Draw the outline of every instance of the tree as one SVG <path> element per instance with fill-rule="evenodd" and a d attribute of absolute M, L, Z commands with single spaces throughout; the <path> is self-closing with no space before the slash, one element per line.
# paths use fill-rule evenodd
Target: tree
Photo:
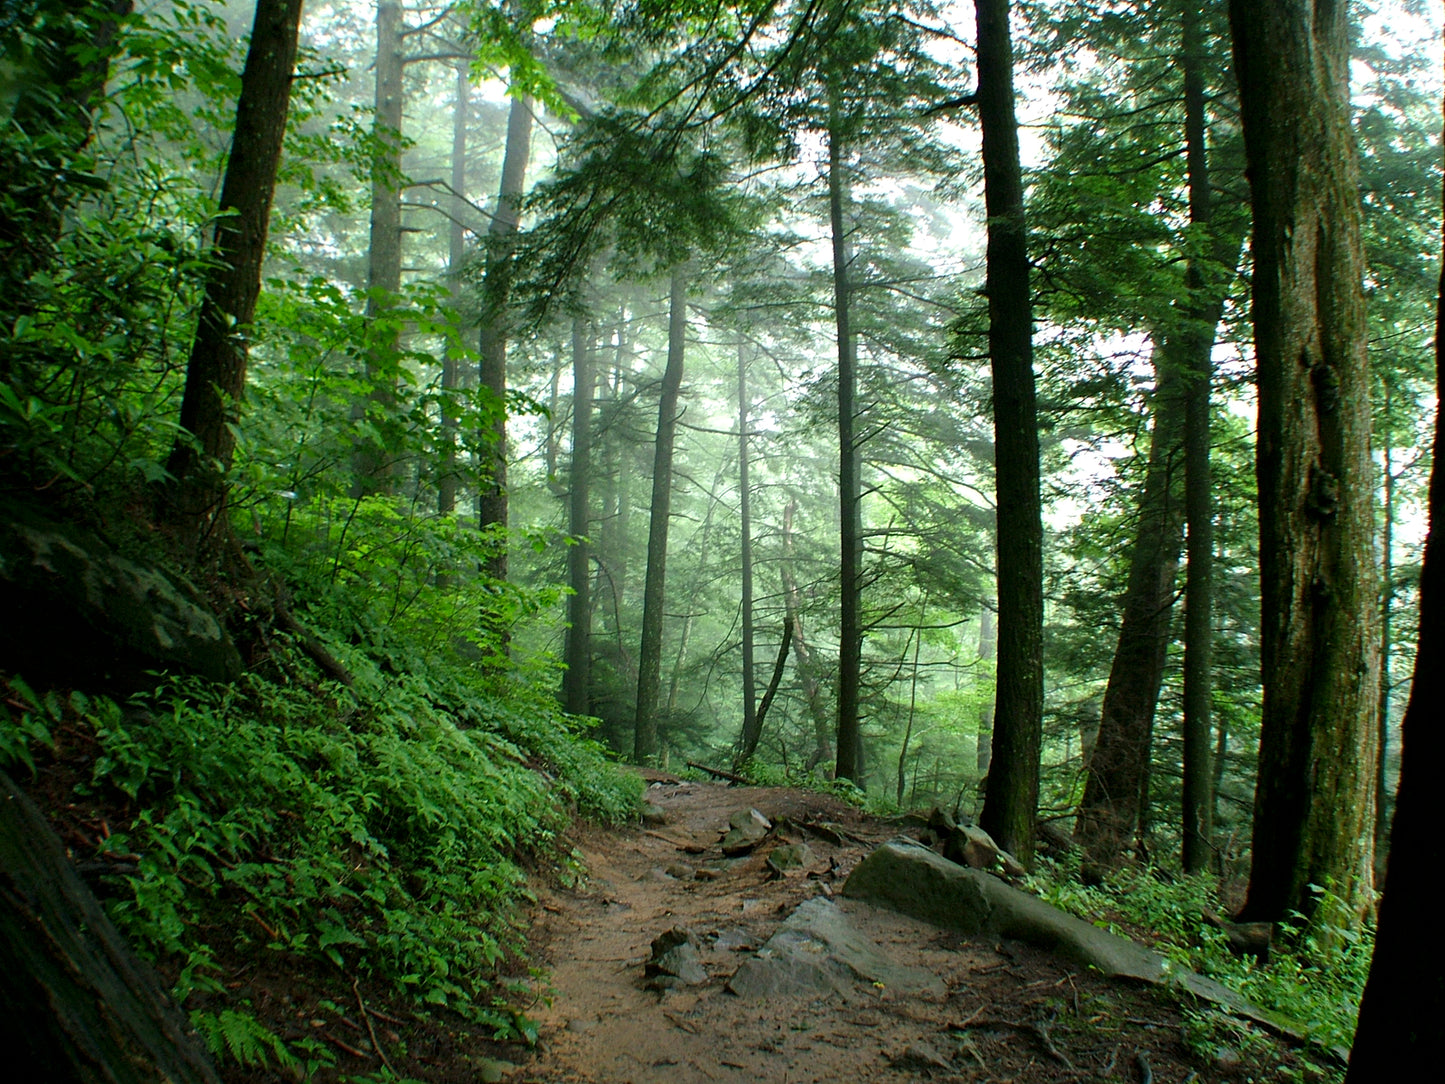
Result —
<path fill-rule="evenodd" d="M 640 763 L 650 763 L 658 754 L 658 718 L 668 536 L 672 504 L 673 462 L 679 399 L 684 368 L 687 324 L 686 304 L 688 268 L 680 263 L 671 270 L 669 293 L 669 328 L 667 360 L 660 391 L 654 453 L 642 632 L 639 650 L 638 679 L 634 739 L 634 758 Z"/>
<path fill-rule="evenodd" d="M 1429 499 L 1429 531 L 1421 577 L 1420 626 L 1413 685 L 1403 724 L 1405 750 L 1391 831 L 1385 887 L 1369 978 L 1364 992 L 1346 1080 L 1347 1084 L 1365 1084 L 1393 1073 L 1424 1080 L 1439 1069 L 1438 1049 L 1434 1037 L 1445 1014 L 1445 974 L 1430 938 L 1436 922 L 1436 874 L 1445 860 L 1445 848 L 1434 823 L 1433 774 L 1445 753 L 1445 730 L 1438 724 L 1442 674 L 1445 670 L 1445 601 L 1441 584 L 1442 526 L 1445 522 L 1445 418 L 1437 411 Z M 1436 389 L 1445 389 L 1445 273 L 1442 269 L 1435 336 Z"/>
<path fill-rule="evenodd" d="M 740 764 L 755 754 L 762 726 L 756 700 L 754 649 L 753 551 L 750 477 L 749 472 L 749 395 L 747 377 L 747 347 L 741 334 L 737 344 L 738 458 L 739 515 L 741 538 L 740 552 L 741 572 L 741 635 L 743 723 L 736 762 Z M 779 654 L 785 657 L 785 649 Z"/>
<path fill-rule="evenodd" d="M 1008 0 L 977 0 L 978 90 L 988 223 L 987 263 L 988 337 L 993 383 L 998 522 L 998 648 L 996 704 L 991 763 L 980 823 L 1000 844 L 1027 864 L 1033 856 L 1042 736 L 1043 686 L 1042 635 L 1043 617 L 1042 558 L 1043 544 L 1029 270 L 1014 94 Z"/>
<path fill-rule="evenodd" d="M 588 714 L 590 707 L 591 617 L 590 580 L 589 495 L 592 466 L 592 408 L 596 379 L 593 362 L 594 346 L 587 322 L 582 317 L 575 317 L 572 326 L 573 398 L 572 448 L 569 497 L 569 530 L 571 545 L 568 551 L 568 576 L 571 593 L 568 602 L 568 628 L 564 654 L 563 703 L 566 710 L 575 714 Z"/>
<path fill-rule="evenodd" d="M 1231 0 L 1230 10 L 1254 218 L 1253 316 L 1259 399 L 1258 476 L 1264 694 L 1250 884 L 1242 920 L 1279 921 L 1293 911 L 1312 914 L 1318 885 L 1333 891 L 1351 910 L 1365 906 L 1371 886 L 1378 626 L 1372 517 L 1374 485 L 1370 455 L 1370 396 L 1362 288 L 1363 259 L 1355 150 L 1349 115 L 1347 10 L 1344 5 L 1292 1 L 1267 5 Z"/>
<path fill-rule="evenodd" d="M 225 533 L 227 478 L 235 446 L 235 427 L 246 384 L 247 356 L 246 335 L 254 317 L 277 172 L 280 161 L 298 45 L 302 0 L 258 0 L 237 104 L 235 129 L 223 183 L 200 313 L 187 367 L 178 434 L 166 465 L 172 480 L 167 518 L 192 550 L 203 544 L 215 529 Z"/>

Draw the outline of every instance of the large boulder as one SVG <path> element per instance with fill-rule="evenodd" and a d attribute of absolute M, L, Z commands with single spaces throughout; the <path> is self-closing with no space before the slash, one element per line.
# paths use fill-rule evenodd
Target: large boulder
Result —
<path fill-rule="evenodd" d="M 0 625 L 0 651 L 27 674 L 61 665 L 73 677 L 77 672 L 102 677 L 113 664 L 191 671 L 220 682 L 234 680 L 242 671 L 242 657 L 200 592 L 177 574 L 147 560 L 124 556 L 98 537 L 79 528 L 54 522 L 8 503 L 0 507 L 0 609 L 7 617 Z"/>
<path fill-rule="evenodd" d="M 1049 951 L 1113 977 L 1181 988 L 1232 1012 L 1298 1038 L 1299 1028 L 1253 1005 L 1219 983 L 1178 966 L 1133 941 L 1094 926 L 1010 885 L 987 873 L 951 862 L 912 840 L 900 837 L 875 849 L 852 873 L 843 888 L 844 895 L 882 905 L 967 935 L 988 935 L 1015 939 Z"/>

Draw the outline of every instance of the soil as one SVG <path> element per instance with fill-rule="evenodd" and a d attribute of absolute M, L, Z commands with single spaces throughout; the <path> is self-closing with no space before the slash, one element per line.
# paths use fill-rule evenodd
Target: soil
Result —
<path fill-rule="evenodd" d="M 682 1084 L 709 1082 L 907 1081 L 1036 1082 L 1105 1080 L 1161 1082 L 1296 1079 L 1301 1068 L 1292 1050 L 1260 1035 L 1243 1054 L 1234 1046 L 1184 1043 L 1184 1013 L 1176 999 L 1159 991 L 1111 982 L 1034 948 L 990 939 L 970 939 L 840 895 L 848 874 L 874 845 L 899 834 L 899 824 L 869 818 L 838 800 L 808 791 L 709 785 L 652 772 L 647 797 L 662 812 L 651 824 L 619 830 L 584 830 L 575 839 L 586 874 L 574 887 L 541 889 L 530 945 L 547 978 L 529 1015 L 540 1025 L 540 1040 L 525 1062 L 494 1067 L 510 1080 L 550 1084 Z M 822 995 L 748 1000 L 728 991 L 728 980 L 802 902 L 821 895 L 833 898 L 853 926 L 896 963 L 926 969 L 943 981 L 941 995 L 905 993 L 868 981 Z M 647 974 L 653 938 L 677 926 L 696 936 L 708 981 L 657 990 Z M 775 824 L 773 832 L 746 856 L 728 860 L 718 846 L 731 814 L 756 808 Z M 782 842 L 806 842 L 816 858 L 809 867 L 780 874 L 768 868 L 767 854 Z"/>

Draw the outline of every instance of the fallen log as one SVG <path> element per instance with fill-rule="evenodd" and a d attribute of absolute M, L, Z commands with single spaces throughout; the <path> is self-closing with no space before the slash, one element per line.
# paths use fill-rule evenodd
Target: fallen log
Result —
<path fill-rule="evenodd" d="M 686 766 L 707 773 L 717 778 L 721 778 L 740 785 L 748 786 L 752 785 L 751 781 L 742 776 L 729 771 L 714 768 L 697 762 L 687 761 Z"/>

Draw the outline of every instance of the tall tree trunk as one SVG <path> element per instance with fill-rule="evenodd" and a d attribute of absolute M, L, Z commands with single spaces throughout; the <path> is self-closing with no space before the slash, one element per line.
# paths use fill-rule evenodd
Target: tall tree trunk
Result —
<path fill-rule="evenodd" d="M 996 700 L 990 696 L 979 705 L 978 728 L 976 739 L 976 769 L 980 779 L 988 774 L 991 762 L 992 740 Z M 993 618 L 994 599 L 985 599 L 980 610 L 980 622 L 978 646 L 978 657 L 981 662 L 992 663 L 996 660 L 997 636 Z"/>
<path fill-rule="evenodd" d="M 373 138 L 376 142 L 371 165 L 371 199 L 366 317 L 369 325 L 382 318 L 395 303 L 401 284 L 401 200 L 404 46 L 404 23 L 400 0 L 377 0 Z M 395 483 L 387 436 L 395 407 L 397 372 L 397 336 L 394 328 L 367 352 L 364 375 L 370 388 L 367 398 L 353 408 L 354 420 L 370 419 L 353 459 L 356 494 L 386 493 Z"/>
<path fill-rule="evenodd" d="M 569 533 L 573 542 L 568 551 L 569 584 L 572 593 L 568 600 L 568 627 L 564 650 L 563 702 L 566 710 L 575 714 L 588 714 L 590 709 L 591 613 L 590 587 L 589 492 L 592 452 L 591 419 L 595 382 L 592 339 L 584 319 L 575 317 L 572 326 L 573 380 L 573 409 L 569 507 Z"/>
<path fill-rule="evenodd" d="M 1042 641 L 1042 524 L 1035 384 L 1032 357 L 1032 313 L 1022 183 L 1015 112 L 1008 0 L 977 0 L 978 103 L 981 125 L 987 219 L 987 281 L 998 519 L 998 657 L 996 710 L 991 762 L 981 823 L 999 844 L 1028 865 L 1034 850 L 1042 732 L 1043 688 Z"/>
<path fill-rule="evenodd" d="M 214 1084 L 218 1077 L 185 1019 L 149 968 L 137 959 L 66 858 L 61 842 L 27 796 L 0 772 L 0 1006 L 0 1039 L 18 1079 L 74 1084 Z"/>
<path fill-rule="evenodd" d="M 922 636 L 921 629 L 914 629 L 913 634 L 914 639 L 913 661 L 910 688 L 910 699 L 904 735 L 901 745 L 897 769 L 896 784 L 896 800 L 899 805 L 903 803 L 906 784 L 906 759 L 913 732 L 916 709 L 919 664 Z M 926 595 L 924 605 L 920 607 L 920 625 L 922 622 L 922 612 L 926 605 Z"/>
<path fill-rule="evenodd" d="M 451 165 L 452 213 L 449 226 L 448 269 L 453 306 L 459 305 L 461 294 L 460 277 L 465 259 L 465 216 L 468 212 L 465 196 L 467 181 L 466 159 L 469 116 L 470 85 L 468 64 L 464 61 L 457 64 Z M 454 398 L 459 386 L 460 369 L 456 349 L 449 343 L 444 350 L 441 385 L 441 460 L 438 481 L 438 513 L 444 517 L 455 510 L 458 478 L 456 471 L 456 433 L 458 425 Z"/>
<path fill-rule="evenodd" d="M 859 688 L 861 679 L 862 628 L 861 617 L 862 549 L 862 511 L 859 446 L 856 431 L 856 398 L 857 368 L 856 341 L 850 328 L 850 255 L 844 211 L 846 195 L 842 141 L 836 116 L 830 120 L 828 181 L 833 267 L 833 285 L 838 361 L 838 402 L 840 525 L 840 637 L 837 687 L 836 777 L 858 781 L 861 771 Z"/>
<path fill-rule="evenodd" d="M 1210 430 L 1213 341 L 1221 311 L 1213 299 L 1202 296 L 1209 279 L 1193 256 L 1185 273 L 1191 311 L 1201 307 L 1209 314 L 1187 326 L 1186 336 L 1197 340 L 1189 349 L 1189 369 L 1186 376 L 1184 436 L 1187 554 L 1183 705 L 1182 861 L 1185 872 L 1203 872 L 1213 857 L 1214 776 L 1210 753 L 1212 730 L 1213 552 L 1213 515 Z M 1185 87 L 1186 143 L 1191 223 L 1206 230 L 1215 223 L 1206 138 L 1205 55 L 1196 0 L 1186 0 L 1183 10 L 1183 60 Z M 1228 243 L 1230 260 L 1237 261 L 1240 236 L 1232 232 L 1226 242 L 1217 232 L 1213 248 L 1218 255 Z"/>
<path fill-rule="evenodd" d="M 707 497 L 707 510 L 696 542 L 697 562 L 687 589 L 688 607 L 683 617 L 666 697 L 666 712 L 672 716 L 678 708 L 682 674 L 697 610 L 691 601 L 699 597 L 704 578 L 709 575 L 708 557 L 715 514 L 719 504 L 715 495 L 721 489 L 728 464 L 724 461 L 720 466 Z"/>
<path fill-rule="evenodd" d="M 749 407 L 747 377 L 747 355 L 744 339 L 739 335 L 736 355 L 738 400 L 739 508 L 741 540 L 741 634 L 743 725 L 740 749 L 747 750 L 745 759 L 753 754 L 759 741 L 760 729 L 755 693 L 754 633 L 753 624 L 753 565 L 749 465 Z"/>
<path fill-rule="evenodd" d="M 1433 941 L 1438 929 L 1438 874 L 1445 862 L 1445 847 L 1438 824 L 1435 777 L 1445 757 L 1445 731 L 1439 717 L 1445 661 L 1445 596 L 1442 592 L 1442 531 L 1445 527 L 1445 416 L 1437 412 L 1429 496 L 1429 529 L 1421 575 L 1419 636 L 1411 693 L 1402 726 L 1402 760 L 1374 955 L 1361 1006 L 1345 1084 L 1371 1084 L 1383 1080 L 1428 1080 L 1440 1071 L 1438 1032 L 1445 1015 L 1445 973 Z M 1442 270 L 1436 329 L 1436 396 L 1445 391 L 1445 274 Z"/>
<path fill-rule="evenodd" d="M 1389 817 L 1389 797 L 1386 777 L 1391 689 L 1390 653 L 1392 644 L 1394 503 L 1393 443 L 1390 432 L 1392 390 L 1388 374 L 1384 382 L 1385 446 L 1383 450 L 1383 524 L 1381 545 L 1380 666 L 1377 715 L 1378 746 L 1375 785 L 1376 811 L 1374 828 L 1375 870 L 1382 873 L 1388 847 Z"/>
<path fill-rule="evenodd" d="M 814 731 L 814 747 L 806 763 L 810 771 L 818 764 L 832 759 L 829 722 L 822 688 L 803 627 L 801 594 L 793 570 L 793 521 L 797 508 L 797 500 L 793 498 L 785 508 L 783 519 L 783 542 L 784 558 L 780 569 L 785 603 L 785 619 L 791 631 L 791 641 L 796 671 L 803 688 L 805 700 Z"/>
<path fill-rule="evenodd" d="M 178 434 L 166 465 L 172 477 L 172 499 L 166 516 L 192 547 L 200 547 L 213 529 L 225 530 L 227 478 L 235 447 L 234 429 L 246 383 L 247 340 L 260 290 L 262 265 L 277 172 L 280 161 L 297 48 L 302 0 L 258 0 L 237 106 L 236 123 L 225 174 L 198 323 L 187 366 Z"/>
<path fill-rule="evenodd" d="M 1254 218 L 1253 315 L 1259 391 L 1258 469 L 1263 699 L 1250 885 L 1242 919 L 1277 922 L 1293 911 L 1314 912 L 1314 886 L 1328 886 L 1350 909 L 1363 906 L 1371 889 L 1379 630 L 1373 530 L 1373 472 L 1369 452 L 1371 411 L 1362 283 L 1363 262 L 1356 157 L 1349 112 L 1347 11 L 1343 2 L 1230 0 Z"/>
<path fill-rule="evenodd" d="M 480 337 L 480 385 L 491 393 L 491 423 L 485 440 L 490 452 L 479 499 L 480 525 L 484 531 L 490 528 L 498 531 L 497 545 L 485 564 L 486 573 L 500 582 L 507 578 L 507 546 L 505 537 L 508 520 L 506 481 L 506 353 L 513 250 L 521 212 L 530 147 L 533 117 L 530 99 L 515 95 L 511 100 L 498 200 L 489 228 Z"/>
<path fill-rule="evenodd" d="M 637 697 L 634 738 L 634 757 L 638 763 L 649 763 L 658 753 L 658 708 L 665 595 L 667 548 L 672 493 L 673 459 L 679 396 L 685 364 L 687 268 L 680 264 L 672 270 L 670 286 L 669 349 L 661 388 L 654 455 L 643 621 L 639 653 Z"/>
<path fill-rule="evenodd" d="M 1143 491 L 1139 499 L 1138 530 L 1132 550 L 1120 632 L 1103 701 L 1099 731 L 1087 763 L 1085 792 L 1076 816 L 1075 839 L 1083 849 L 1091 871 L 1116 867 L 1140 826 L 1144 781 L 1151 749 L 1153 724 L 1167 650 L 1175 580 L 1182 541 L 1183 509 L 1179 491 L 1182 473 L 1180 459 L 1184 412 L 1178 359 L 1169 359 L 1162 343 L 1156 358 L 1157 385 L 1154 397 L 1154 429 Z"/>

